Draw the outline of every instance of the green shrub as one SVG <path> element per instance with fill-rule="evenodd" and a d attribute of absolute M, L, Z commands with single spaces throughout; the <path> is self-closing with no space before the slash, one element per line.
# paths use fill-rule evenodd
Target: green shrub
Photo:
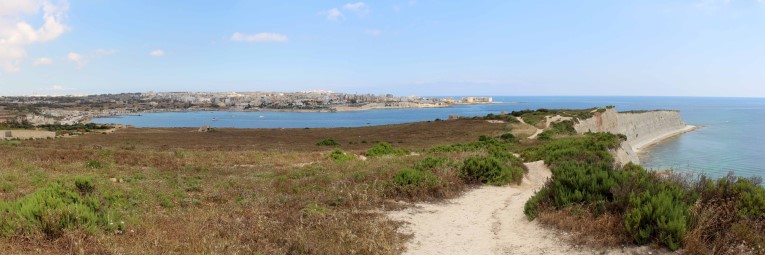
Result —
<path fill-rule="evenodd" d="M 640 194 L 633 194 L 630 198 L 631 209 L 626 212 L 624 216 L 624 222 L 626 230 L 637 244 L 645 244 L 655 240 L 665 245 L 672 250 L 676 250 L 681 246 L 683 238 L 687 230 L 689 222 L 689 213 L 690 205 L 682 202 L 684 194 L 683 190 L 662 185 L 657 192 L 644 192 Z"/>
<path fill-rule="evenodd" d="M 336 141 L 332 139 L 325 139 L 315 144 L 318 146 L 339 146 L 340 144 Z"/>
<path fill-rule="evenodd" d="M 79 187 L 68 186 L 61 182 L 53 182 L 29 195 L 15 201 L 0 202 L 0 233 L 4 236 L 44 234 L 49 237 L 59 237 L 65 229 L 78 230 L 93 233 L 99 230 L 111 231 L 120 230 L 124 227 L 119 221 L 119 215 L 112 207 L 117 203 L 123 202 L 98 196 L 95 191 L 94 185 L 90 184 L 93 189 L 87 194 L 78 193 Z M 81 180 L 79 185 L 84 185 Z"/>
<path fill-rule="evenodd" d="M 550 192 L 550 185 L 546 185 L 538 191 L 525 203 L 524 208 L 524 213 L 530 221 L 537 217 L 542 207 L 544 206 L 545 202 L 549 200 Z"/>
<path fill-rule="evenodd" d="M 384 142 L 380 142 L 376 144 L 366 152 L 366 156 L 372 157 L 376 157 L 388 155 L 392 155 L 399 156 L 409 154 L 406 150 L 398 148 L 393 147 L 391 144 Z"/>
<path fill-rule="evenodd" d="M 2 140 L 2 145 L 13 147 L 17 147 L 22 144 L 21 141 L 15 140 Z"/>
<path fill-rule="evenodd" d="M 508 164 L 509 163 L 492 156 L 486 157 L 470 157 L 465 160 L 463 166 L 460 170 L 460 177 L 469 182 L 490 184 L 491 185 L 502 185 L 510 183 L 520 183 L 524 173 L 524 169 Z"/>
<path fill-rule="evenodd" d="M 432 172 L 424 170 L 410 169 L 403 169 L 396 173 L 393 179 L 393 183 L 400 186 L 416 186 L 433 187 L 437 185 L 439 181 L 438 177 L 433 174 Z"/>
<path fill-rule="evenodd" d="M 506 134 L 502 134 L 499 138 L 504 141 L 507 142 L 516 142 L 517 140 L 517 138 L 511 133 L 504 133 Z"/>
<path fill-rule="evenodd" d="M 88 194 L 92 193 L 95 189 L 94 178 L 89 176 L 77 176 L 79 177 L 75 177 L 75 186 L 80 193 L 83 194 Z"/>
<path fill-rule="evenodd" d="M 85 166 L 86 168 L 95 169 L 102 169 L 106 166 L 103 163 L 97 160 L 90 160 L 86 162 Z"/>
<path fill-rule="evenodd" d="M 427 157 L 415 165 L 414 169 L 421 170 L 431 170 L 448 165 L 450 162 L 450 160 L 443 158 L 439 158 Z"/>
<path fill-rule="evenodd" d="M 330 153 L 329 158 L 329 159 L 340 162 L 345 161 L 355 160 L 355 157 L 351 155 L 348 155 L 347 153 L 340 149 L 335 149 Z"/>

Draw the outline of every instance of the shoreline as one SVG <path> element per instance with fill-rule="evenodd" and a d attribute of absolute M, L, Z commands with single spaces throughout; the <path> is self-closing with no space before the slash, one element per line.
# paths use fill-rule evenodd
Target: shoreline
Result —
<path fill-rule="evenodd" d="M 136 112 L 131 112 L 107 114 L 91 114 L 81 115 L 79 123 L 90 123 L 93 119 L 106 118 L 110 118 L 126 116 L 139 116 L 143 114 L 156 113 L 181 113 L 204 112 L 283 112 L 306 113 L 325 113 L 348 112 L 356 112 L 378 110 L 422 109 L 437 108 L 449 108 L 457 106 L 466 105 L 497 104 L 514 104 L 520 102 L 488 102 L 486 103 L 460 103 L 440 105 L 432 104 L 393 106 L 382 106 L 374 104 L 355 107 L 353 106 L 341 106 L 333 108 L 309 109 L 285 109 L 263 108 L 258 108 L 254 110 L 236 109 L 221 109 L 211 108 L 189 109 L 159 109 Z"/>
<path fill-rule="evenodd" d="M 632 148 L 635 153 L 644 153 L 649 148 L 664 141 L 677 136 L 693 131 L 701 127 L 693 125 L 687 125 L 681 129 L 676 130 L 669 132 L 663 134 L 647 141 L 632 145 Z"/>

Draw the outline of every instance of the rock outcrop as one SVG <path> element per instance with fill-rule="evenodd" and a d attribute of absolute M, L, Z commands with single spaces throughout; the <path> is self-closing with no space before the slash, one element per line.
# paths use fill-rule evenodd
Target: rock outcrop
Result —
<path fill-rule="evenodd" d="M 691 130 L 694 126 L 689 126 L 684 123 L 680 115 L 679 111 L 664 110 L 633 112 L 617 112 L 615 108 L 609 108 L 604 111 L 594 112 L 595 116 L 591 118 L 579 121 L 574 127 L 578 133 L 595 132 L 606 132 L 622 134 L 627 137 L 627 141 L 621 145 L 619 149 L 615 150 L 613 153 L 618 163 L 623 165 L 629 162 L 639 164 L 639 159 L 636 152 L 644 147 L 675 135 Z"/>

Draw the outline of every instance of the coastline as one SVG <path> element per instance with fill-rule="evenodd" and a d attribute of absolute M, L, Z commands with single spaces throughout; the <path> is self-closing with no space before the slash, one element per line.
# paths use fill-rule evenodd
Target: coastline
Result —
<path fill-rule="evenodd" d="M 464 105 L 494 104 L 513 103 L 516 102 L 478 102 L 474 103 L 435 104 L 411 104 L 390 106 L 386 106 L 381 103 L 374 103 L 361 106 L 340 106 L 333 108 L 309 109 L 283 109 L 265 108 L 241 109 L 227 109 L 209 108 L 187 109 L 157 109 L 135 112 L 118 112 L 106 114 L 89 114 L 78 116 L 81 123 L 90 123 L 93 119 L 102 118 L 109 118 L 125 116 L 131 116 L 152 113 L 161 113 L 178 112 L 183 113 L 212 111 L 213 112 L 285 112 L 308 113 L 315 113 L 350 112 L 354 112 L 376 110 L 414 109 L 435 108 L 450 108 L 455 106 Z"/>
<path fill-rule="evenodd" d="M 643 153 L 647 149 L 654 145 L 655 145 L 673 137 L 679 136 L 679 135 L 693 131 L 699 128 L 698 126 L 691 125 L 687 125 L 680 129 L 665 133 L 647 141 L 631 145 L 633 150 L 633 151 L 637 153 Z"/>

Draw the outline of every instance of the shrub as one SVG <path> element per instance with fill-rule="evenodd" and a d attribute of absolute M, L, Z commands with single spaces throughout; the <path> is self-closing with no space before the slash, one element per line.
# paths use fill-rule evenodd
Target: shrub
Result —
<path fill-rule="evenodd" d="M 95 187 L 93 177 L 91 177 L 80 176 L 75 178 L 75 186 L 77 189 L 81 194 L 88 194 L 92 193 L 95 189 Z"/>
<path fill-rule="evenodd" d="M 2 144 L 8 146 L 13 147 L 17 147 L 22 144 L 21 141 L 15 140 L 2 140 Z"/>
<path fill-rule="evenodd" d="M 517 138 L 511 133 L 504 133 L 506 134 L 502 134 L 499 138 L 504 141 L 507 142 L 516 142 L 517 140 Z"/>
<path fill-rule="evenodd" d="M 395 174 L 393 179 L 393 183 L 400 186 L 418 186 L 433 187 L 437 185 L 439 180 L 432 172 L 424 170 L 410 169 L 403 169 Z"/>
<path fill-rule="evenodd" d="M 394 148 L 391 144 L 384 142 L 380 142 L 376 144 L 366 152 L 366 156 L 372 157 L 376 157 L 388 155 L 392 155 L 399 156 L 409 154 L 406 150 L 398 148 Z"/>
<path fill-rule="evenodd" d="M 635 242 L 639 244 L 645 244 L 655 240 L 665 245 L 672 250 L 676 250 L 681 246 L 683 238 L 687 230 L 690 205 L 681 202 L 684 195 L 684 190 L 662 185 L 657 192 L 644 192 L 640 194 L 633 194 L 630 198 L 631 209 L 627 211 L 624 217 L 625 228 L 632 237 Z"/>
<path fill-rule="evenodd" d="M 516 183 L 520 183 L 524 174 L 524 170 L 515 166 L 512 166 L 494 156 L 489 156 L 487 157 L 471 157 L 466 159 L 460 171 L 460 176 L 468 182 L 483 183 L 493 185 L 504 185 L 512 182 Z"/>
<path fill-rule="evenodd" d="M 451 162 L 447 159 L 443 158 L 439 158 L 427 157 L 415 165 L 414 169 L 421 170 L 431 170 L 448 165 Z"/>
<path fill-rule="evenodd" d="M 104 164 L 101 162 L 97 160 L 90 160 L 86 162 L 85 166 L 86 168 L 95 169 L 102 169 L 104 168 Z"/>
<path fill-rule="evenodd" d="M 336 141 L 332 139 L 325 139 L 315 144 L 318 146 L 339 146 L 340 144 Z"/>
<path fill-rule="evenodd" d="M 329 159 L 340 162 L 344 161 L 348 161 L 356 159 L 354 158 L 356 157 L 347 154 L 347 153 L 340 149 L 335 149 L 330 153 L 329 158 Z"/>
<path fill-rule="evenodd" d="M 75 188 L 58 181 L 50 184 L 16 201 L 8 202 L 0 202 L 0 234 L 7 237 L 19 234 L 28 235 L 43 234 L 49 237 L 59 237 L 65 229 L 78 230 L 93 233 L 99 230 L 112 231 L 123 228 L 122 223 L 114 224 L 120 215 L 110 207 L 121 201 L 112 200 L 97 196 L 93 185 L 82 187 L 92 188 L 88 194 L 80 194 L 74 190 L 79 190 L 82 185 L 87 182 L 79 181 L 80 185 Z"/>

